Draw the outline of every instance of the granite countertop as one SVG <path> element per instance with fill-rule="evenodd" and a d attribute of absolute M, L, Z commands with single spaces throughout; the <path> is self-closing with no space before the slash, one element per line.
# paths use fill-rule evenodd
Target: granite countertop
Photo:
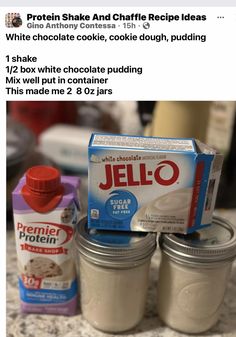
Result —
<path fill-rule="evenodd" d="M 96 330 L 90 326 L 82 316 L 80 311 L 74 316 L 70 317 L 49 315 L 25 314 L 21 314 L 19 310 L 19 299 L 17 275 L 17 267 L 14 236 L 14 232 L 11 230 L 7 232 L 7 336 L 10 337 L 88 337 L 100 337 L 119 336 L 117 335 L 106 334 Z M 158 268 L 160 257 L 160 252 L 156 251 L 152 260 L 150 276 L 150 280 L 147 303 L 144 319 L 136 328 L 120 336 L 127 337 L 135 336 L 139 337 L 185 337 L 189 335 L 179 333 L 165 326 L 159 319 L 156 313 L 156 285 L 158 274 Z M 218 323 L 211 330 L 204 334 L 194 336 L 236 337 L 236 262 L 235 260 L 224 301 L 223 310 Z M 236 226 L 236 210 L 227 211 L 226 209 L 216 212 L 228 219 Z"/>

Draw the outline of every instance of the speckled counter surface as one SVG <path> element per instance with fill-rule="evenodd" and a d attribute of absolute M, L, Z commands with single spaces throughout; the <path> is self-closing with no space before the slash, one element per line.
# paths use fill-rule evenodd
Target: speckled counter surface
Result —
<path fill-rule="evenodd" d="M 95 337 L 108 337 L 113 335 L 100 332 L 92 328 L 83 318 L 79 310 L 76 316 L 70 317 L 47 315 L 36 315 L 32 314 L 24 315 L 19 313 L 19 296 L 18 291 L 16 257 L 14 237 L 13 231 L 7 232 L 7 336 L 10 337 Z M 139 337 L 183 337 L 188 335 L 176 332 L 165 326 L 159 319 L 156 313 L 156 284 L 158 276 L 158 269 L 160 257 L 158 250 L 153 257 L 151 266 L 150 281 L 146 309 L 144 318 L 137 328 L 120 336 L 127 337 L 135 336 Z M 206 333 L 193 336 L 232 337 L 236 337 L 236 262 L 234 262 L 231 277 L 228 284 L 227 291 L 224 302 L 223 310 L 219 321 L 216 326 Z M 218 213 L 231 221 L 236 227 L 236 210 L 232 211 L 220 211 Z"/>

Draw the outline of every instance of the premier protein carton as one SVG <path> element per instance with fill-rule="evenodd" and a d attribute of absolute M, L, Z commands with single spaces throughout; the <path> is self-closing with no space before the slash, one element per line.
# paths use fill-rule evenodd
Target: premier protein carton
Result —
<path fill-rule="evenodd" d="M 18 273 L 21 308 L 22 312 L 72 315 L 76 313 L 77 301 L 77 283 L 75 265 L 73 258 L 72 245 L 75 228 L 78 218 L 80 208 L 79 201 L 77 197 L 77 190 L 79 186 L 79 178 L 73 177 L 61 177 L 57 169 L 45 166 L 36 166 L 29 169 L 26 174 L 19 182 L 13 193 L 13 205 L 16 245 L 18 264 Z"/>
<path fill-rule="evenodd" d="M 191 139 L 181 139 L 103 134 L 93 134 L 90 141 L 88 150 L 89 160 L 89 189 L 88 212 L 88 224 L 90 228 L 127 231 L 147 231 L 185 233 L 192 232 L 211 223 L 223 160 L 223 156 L 211 148 L 197 140 Z"/>

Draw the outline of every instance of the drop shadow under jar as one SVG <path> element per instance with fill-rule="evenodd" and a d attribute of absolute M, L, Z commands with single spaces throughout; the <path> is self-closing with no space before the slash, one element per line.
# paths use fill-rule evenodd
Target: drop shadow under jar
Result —
<path fill-rule="evenodd" d="M 178 234 L 160 234 L 159 242 L 162 254 L 157 291 L 157 305 L 159 316 L 167 325 L 176 330 L 187 333 L 200 333 L 208 330 L 218 321 L 221 310 L 228 279 L 230 274 L 232 263 L 236 255 L 236 232 L 234 227 L 225 219 L 218 217 L 213 217 L 213 221 L 211 225 L 194 233 L 186 235 Z"/>
<path fill-rule="evenodd" d="M 83 218 L 78 225 L 76 236 L 76 244 L 78 256 L 78 266 L 80 282 L 81 306 L 82 313 L 86 320 L 97 329 L 107 332 L 120 332 L 128 330 L 136 326 L 141 320 L 143 316 L 145 308 L 151 257 L 156 247 L 156 234 L 152 233 L 119 232 L 115 231 L 101 231 L 87 228 L 87 219 Z"/>

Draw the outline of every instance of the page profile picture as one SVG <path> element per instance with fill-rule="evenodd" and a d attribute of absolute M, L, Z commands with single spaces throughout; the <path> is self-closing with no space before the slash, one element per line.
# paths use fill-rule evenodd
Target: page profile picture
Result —
<path fill-rule="evenodd" d="M 20 16 L 20 13 L 7 13 L 5 16 L 5 23 L 6 27 L 11 28 L 17 28 L 21 26 L 22 24 L 22 20 Z"/>

